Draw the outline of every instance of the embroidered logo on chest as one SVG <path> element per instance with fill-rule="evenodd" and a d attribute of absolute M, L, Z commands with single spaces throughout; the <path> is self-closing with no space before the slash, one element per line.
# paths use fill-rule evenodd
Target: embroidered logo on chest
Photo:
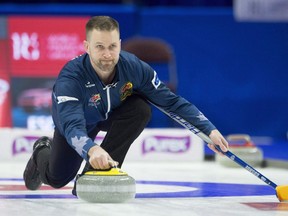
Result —
<path fill-rule="evenodd" d="M 100 94 L 98 93 L 99 94 L 95 94 L 90 97 L 88 104 L 88 106 L 92 106 L 97 107 L 95 106 L 99 105 L 101 98 Z"/>
<path fill-rule="evenodd" d="M 128 96 L 132 95 L 133 89 L 133 84 L 130 82 L 125 83 L 121 88 L 120 91 L 120 97 L 121 101 L 124 101 Z"/>

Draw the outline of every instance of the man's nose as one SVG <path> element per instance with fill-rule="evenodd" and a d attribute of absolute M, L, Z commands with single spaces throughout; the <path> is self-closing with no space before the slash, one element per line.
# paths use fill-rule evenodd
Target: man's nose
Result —
<path fill-rule="evenodd" d="M 110 53 L 109 49 L 105 49 L 103 55 L 104 58 L 110 58 L 111 57 L 111 53 Z"/>

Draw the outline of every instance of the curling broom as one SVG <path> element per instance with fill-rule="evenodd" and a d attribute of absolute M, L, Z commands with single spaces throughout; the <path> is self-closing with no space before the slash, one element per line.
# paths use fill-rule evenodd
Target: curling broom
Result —
<path fill-rule="evenodd" d="M 213 144 L 217 150 L 221 152 L 226 156 L 239 165 L 257 177 L 268 185 L 275 189 L 277 198 L 281 202 L 288 202 L 288 185 L 278 185 L 273 182 L 254 168 L 245 162 L 237 156 L 228 150 L 227 152 L 223 152 L 218 145 L 214 144 L 212 141 L 208 136 L 195 127 L 195 126 L 188 122 L 184 119 L 176 114 L 172 112 L 167 112 L 159 107 L 152 103 L 157 108 L 164 113 L 184 127 L 192 132 L 198 136 L 207 143 L 209 144 Z"/>

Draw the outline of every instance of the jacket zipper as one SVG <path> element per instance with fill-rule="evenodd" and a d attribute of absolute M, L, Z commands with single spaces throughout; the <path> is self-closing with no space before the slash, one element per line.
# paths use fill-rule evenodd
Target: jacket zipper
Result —
<path fill-rule="evenodd" d="M 104 88 L 102 89 L 106 91 L 107 99 L 107 112 L 105 114 L 105 121 L 108 117 L 108 115 L 111 109 L 111 105 L 110 92 L 111 87 L 116 87 L 117 83 L 112 83 L 114 84 L 110 84 L 104 87 Z"/>

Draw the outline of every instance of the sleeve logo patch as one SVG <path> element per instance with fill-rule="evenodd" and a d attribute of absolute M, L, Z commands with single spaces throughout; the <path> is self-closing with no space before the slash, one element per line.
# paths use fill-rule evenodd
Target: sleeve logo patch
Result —
<path fill-rule="evenodd" d="M 152 83 L 156 90 L 158 88 L 161 83 L 160 79 L 159 79 L 157 74 L 155 70 L 154 72 L 154 76 L 152 80 Z"/>
<path fill-rule="evenodd" d="M 57 98 L 57 102 L 58 104 L 63 103 L 69 101 L 80 101 L 78 99 L 74 97 L 64 96 L 58 96 Z"/>

